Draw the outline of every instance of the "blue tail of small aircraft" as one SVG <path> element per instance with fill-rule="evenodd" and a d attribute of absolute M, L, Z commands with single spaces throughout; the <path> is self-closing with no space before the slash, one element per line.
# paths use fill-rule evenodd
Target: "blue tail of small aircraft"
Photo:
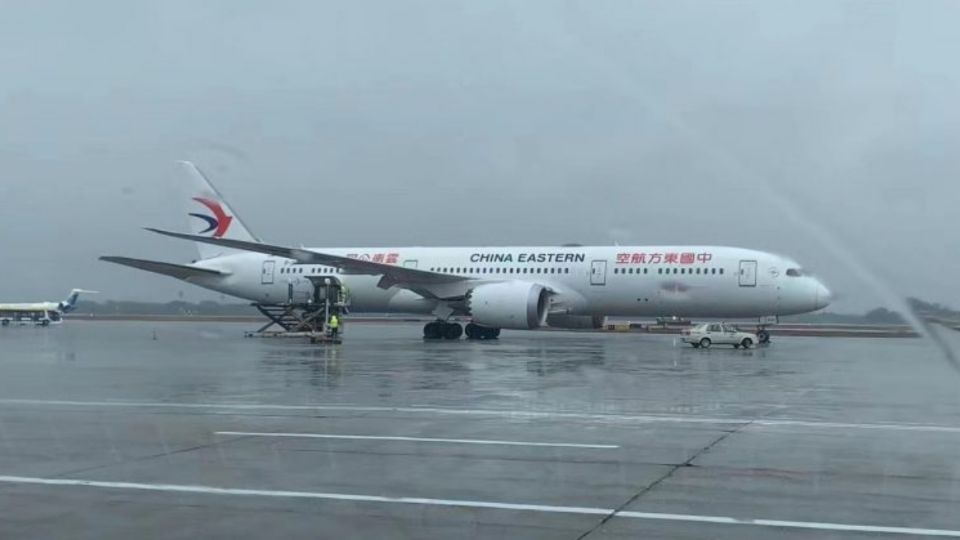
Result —
<path fill-rule="evenodd" d="M 67 313 L 74 310 L 76 306 L 76 303 L 81 293 L 94 294 L 98 292 L 80 289 L 72 289 L 67 298 L 58 305 L 60 312 Z"/>

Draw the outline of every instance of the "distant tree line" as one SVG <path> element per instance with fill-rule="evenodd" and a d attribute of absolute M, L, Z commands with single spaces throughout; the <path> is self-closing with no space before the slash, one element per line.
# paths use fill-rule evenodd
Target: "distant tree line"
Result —
<path fill-rule="evenodd" d="M 908 298 L 907 300 L 910 306 L 916 314 L 920 316 L 931 317 L 954 320 L 960 320 L 960 312 L 938 303 L 930 303 L 914 298 Z"/>
<path fill-rule="evenodd" d="M 821 312 L 787 317 L 783 319 L 797 322 L 852 324 L 907 324 L 906 320 L 900 313 L 882 307 L 878 307 L 863 314 L 845 314 L 826 312 Z M 954 310 L 941 304 L 928 302 L 911 297 L 907 299 L 907 304 L 916 316 L 922 318 L 934 318 L 946 320 L 960 321 L 960 311 Z"/>
<path fill-rule="evenodd" d="M 205 301 L 197 303 L 178 301 L 174 301 L 163 303 L 124 301 L 107 301 L 103 302 L 87 301 L 80 301 L 72 315 L 76 316 L 89 315 L 176 315 L 180 316 L 189 315 L 218 316 L 256 316 L 260 313 L 249 304 L 231 303 L 222 303 L 211 301 Z"/>
<path fill-rule="evenodd" d="M 897 312 L 886 309 L 886 308 L 879 307 L 861 314 L 854 314 L 827 312 L 821 312 L 781 317 L 781 321 L 788 322 L 832 324 L 907 324 L 906 320 Z"/>

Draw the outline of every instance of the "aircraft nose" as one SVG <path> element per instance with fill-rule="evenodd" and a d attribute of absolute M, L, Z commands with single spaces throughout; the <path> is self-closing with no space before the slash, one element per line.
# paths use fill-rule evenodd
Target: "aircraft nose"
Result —
<path fill-rule="evenodd" d="M 833 299 L 831 291 L 821 282 L 817 281 L 815 287 L 815 309 L 821 309 L 827 307 Z"/>

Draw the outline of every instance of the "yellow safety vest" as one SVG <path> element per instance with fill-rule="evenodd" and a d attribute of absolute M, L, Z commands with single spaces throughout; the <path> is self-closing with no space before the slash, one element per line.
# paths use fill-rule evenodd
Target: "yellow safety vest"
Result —
<path fill-rule="evenodd" d="M 329 325 L 332 328 L 338 328 L 339 326 L 339 319 L 335 316 L 334 316 L 330 318 Z"/>

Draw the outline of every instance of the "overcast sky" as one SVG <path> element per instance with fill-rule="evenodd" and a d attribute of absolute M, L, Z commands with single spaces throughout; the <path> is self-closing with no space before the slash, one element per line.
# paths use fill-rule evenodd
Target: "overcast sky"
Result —
<path fill-rule="evenodd" d="M 3 2 L 0 26 L 0 300 L 59 299 L 71 286 L 101 289 L 104 298 L 157 300 L 218 298 L 175 280 L 96 261 L 103 253 L 184 262 L 196 257 L 192 245 L 141 231 L 144 225 L 186 230 L 176 159 L 193 159 L 207 172 L 256 234 L 273 243 L 318 245 L 623 244 L 731 244 L 789 254 L 815 271 L 842 297 L 832 309 L 849 312 L 880 305 L 877 282 L 897 292 L 960 306 L 957 205 L 960 200 L 960 31 L 960 2 L 780 2 L 404 1 L 282 2 L 200 1 L 120 2 Z"/>

